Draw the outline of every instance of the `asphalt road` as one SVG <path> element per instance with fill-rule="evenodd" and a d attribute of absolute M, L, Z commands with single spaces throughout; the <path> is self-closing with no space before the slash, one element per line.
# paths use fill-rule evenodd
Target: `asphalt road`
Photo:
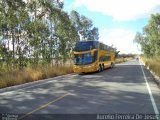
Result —
<path fill-rule="evenodd" d="M 45 81 L 39 84 L 21 89 L 5 92 L 0 92 L 0 113 L 3 113 L 2 117 L 6 116 L 6 114 L 21 114 L 19 119 L 28 119 L 32 115 L 51 115 L 56 114 L 60 115 L 65 114 L 158 114 L 160 111 L 160 89 L 154 81 L 153 77 L 148 70 L 141 66 L 139 62 L 135 60 L 119 64 L 118 64 L 112 69 L 108 69 L 100 73 L 96 73 L 81 75 L 70 75 L 59 77 L 54 78 L 48 81 Z M 83 115 L 80 116 L 83 117 Z M 67 118 L 64 119 L 67 120 Z"/>

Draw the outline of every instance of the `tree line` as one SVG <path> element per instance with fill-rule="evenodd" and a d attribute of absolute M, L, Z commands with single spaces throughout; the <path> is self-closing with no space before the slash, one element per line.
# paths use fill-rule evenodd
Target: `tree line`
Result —
<path fill-rule="evenodd" d="M 142 32 L 137 32 L 134 40 L 136 42 L 141 46 L 141 49 L 145 56 L 148 57 L 160 57 L 160 14 L 158 13 L 156 14 L 152 14 L 149 19 L 148 24 L 143 28 L 143 32 L 141 33 Z"/>
<path fill-rule="evenodd" d="M 1 20 L 0 27 L 0 69 L 4 68 L 13 69 L 17 68 L 22 69 L 28 66 L 35 68 L 42 64 L 42 66 L 51 65 L 52 67 L 53 59 L 56 64 L 60 61 L 64 63 L 68 60 L 71 52 L 76 42 L 82 40 L 99 40 L 99 35 L 98 28 L 95 27 L 90 19 L 84 16 L 73 10 L 72 10 L 70 14 L 66 13 L 63 9 L 64 3 L 59 0 L 13 0 L 15 1 L 9 0 L 0 0 L 0 22 Z"/>

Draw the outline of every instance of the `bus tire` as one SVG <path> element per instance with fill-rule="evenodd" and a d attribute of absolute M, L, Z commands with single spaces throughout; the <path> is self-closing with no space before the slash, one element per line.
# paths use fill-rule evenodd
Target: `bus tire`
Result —
<path fill-rule="evenodd" d="M 99 64 L 98 71 L 99 72 L 103 71 L 102 70 L 101 64 L 100 66 Z"/>
<path fill-rule="evenodd" d="M 114 66 L 114 63 L 111 63 L 110 69 L 111 68 L 115 67 Z"/>
<path fill-rule="evenodd" d="M 102 72 L 105 68 L 104 67 L 104 64 L 102 64 Z"/>

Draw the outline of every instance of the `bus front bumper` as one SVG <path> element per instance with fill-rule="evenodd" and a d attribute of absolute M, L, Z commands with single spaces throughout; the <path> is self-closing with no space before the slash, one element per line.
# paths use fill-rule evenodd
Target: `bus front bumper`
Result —
<path fill-rule="evenodd" d="M 93 65 L 82 65 L 84 66 L 78 65 L 74 65 L 73 67 L 73 71 L 76 73 L 81 73 L 85 72 L 83 73 L 93 72 L 97 71 L 97 68 Z"/>

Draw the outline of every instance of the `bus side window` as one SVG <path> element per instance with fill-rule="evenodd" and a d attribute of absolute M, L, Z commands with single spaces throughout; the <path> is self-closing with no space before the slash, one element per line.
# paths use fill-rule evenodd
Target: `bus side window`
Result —
<path fill-rule="evenodd" d="M 104 61 L 111 61 L 111 56 L 105 56 L 104 59 Z"/>
<path fill-rule="evenodd" d="M 99 61 L 102 62 L 104 61 L 104 57 L 103 56 L 99 58 Z"/>
<path fill-rule="evenodd" d="M 111 61 L 111 56 L 103 56 L 99 58 L 100 63 L 101 62 L 106 61 Z"/>
<path fill-rule="evenodd" d="M 107 61 L 111 61 L 111 56 L 107 56 L 106 59 Z"/>

